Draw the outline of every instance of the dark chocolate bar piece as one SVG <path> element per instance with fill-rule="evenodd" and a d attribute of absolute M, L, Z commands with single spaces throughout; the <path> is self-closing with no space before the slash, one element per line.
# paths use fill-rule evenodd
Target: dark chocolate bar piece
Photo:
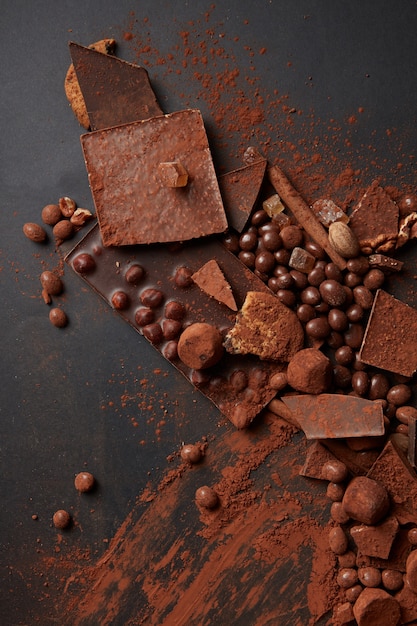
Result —
<path fill-rule="evenodd" d="M 111 55 L 104 55 L 92 49 L 70 42 L 70 53 L 80 87 L 86 106 L 92 131 L 157 116 L 164 115 L 151 86 L 148 74 L 145 68 L 129 63 Z"/>
<path fill-rule="evenodd" d="M 238 232 L 242 231 L 246 224 L 258 197 L 265 173 L 267 164 L 267 160 L 259 155 L 259 159 L 254 162 L 240 168 L 227 173 L 219 177 L 219 185 L 224 204 L 229 226 L 233 228 Z"/>
<path fill-rule="evenodd" d="M 166 245 L 104 247 L 97 224 L 66 257 L 67 263 L 139 333 L 146 337 L 162 355 L 166 358 L 180 371 L 238 427 L 247 426 L 275 395 L 276 391 L 270 382 L 274 374 L 283 370 L 282 364 L 261 360 L 255 356 L 230 355 L 225 351 L 220 361 L 209 369 L 190 369 L 178 358 L 177 347 L 182 331 L 194 323 L 205 323 L 214 326 L 224 335 L 233 326 L 236 313 L 200 289 L 190 277 L 210 260 L 215 259 L 232 289 L 237 306 L 241 307 L 248 291 L 269 291 L 263 282 L 251 272 L 216 239 L 208 238 L 205 242 L 197 241 L 170 246 Z"/>
<path fill-rule="evenodd" d="M 374 436 L 378 436 L 384 434 L 383 414 L 381 404 L 361 398 L 336 394 L 319 394 L 315 395 L 282 396 L 282 400 L 294 414 L 295 418 L 303 430 L 307 439 L 317 439 Z"/>
<path fill-rule="evenodd" d="M 402 302 L 380 288 L 376 294 L 359 355 L 361 362 L 409 377 L 413 375 L 417 369 L 417 310 Z"/>
<path fill-rule="evenodd" d="M 82 147 L 104 246 L 114 246 L 182 241 L 223 232 L 227 229 L 227 221 L 201 113 L 197 110 L 189 109 L 170 114 L 86 134 L 81 137 Z M 189 174 L 185 186 L 171 186 L 165 177 L 167 164 L 178 164 Z"/>

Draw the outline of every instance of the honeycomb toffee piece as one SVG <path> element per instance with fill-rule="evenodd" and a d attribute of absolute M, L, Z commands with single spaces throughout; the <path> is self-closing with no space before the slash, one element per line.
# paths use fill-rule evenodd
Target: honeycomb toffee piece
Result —
<path fill-rule="evenodd" d="M 157 116 L 164 115 L 152 89 L 147 71 L 142 67 L 129 63 L 111 55 L 105 55 L 93 49 L 71 42 L 69 46 L 73 64 L 86 107 L 92 131 Z"/>
<path fill-rule="evenodd" d="M 201 113 L 197 110 L 190 109 L 85 134 L 81 138 L 85 161 L 104 246 L 115 246 L 183 241 L 223 232 L 227 229 L 227 222 Z M 160 166 L 167 163 L 181 163 L 188 175 L 187 184 L 182 187 L 170 187 L 161 180 Z"/>
<path fill-rule="evenodd" d="M 417 310 L 402 302 L 380 288 L 376 294 L 360 351 L 359 358 L 363 363 L 408 377 L 412 376 L 417 369 Z"/>
<path fill-rule="evenodd" d="M 349 224 L 359 240 L 360 246 L 364 253 L 378 252 L 384 254 L 391 252 L 395 247 L 398 233 L 399 217 L 399 208 L 383 188 L 379 186 L 378 181 L 373 181 L 351 214 Z"/>
<path fill-rule="evenodd" d="M 233 228 L 238 232 L 242 231 L 246 224 L 258 197 L 261 186 L 266 170 L 267 160 L 260 155 L 254 162 L 240 168 L 227 173 L 219 177 L 219 185 L 224 204 L 229 226 Z"/>
<path fill-rule="evenodd" d="M 238 314 L 234 327 L 228 332 L 225 342 L 226 350 L 232 354 L 251 354 L 256 355 L 263 359 L 283 362 L 287 362 L 302 348 L 304 340 L 304 331 L 295 313 L 287 307 L 272 293 L 249 291 L 242 307 Z"/>
<path fill-rule="evenodd" d="M 320 394 L 316 395 L 282 396 L 282 400 L 293 413 L 296 420 L 300 425 L 305 434 L 307 439 L 318 439 L 372 436 L 382 435 L 384 431 L 383 412 L 380 403 L 371 401 L 358 397 L 335 394 Z"/>
<path fill-rule="evenodd" d="M 277 393 L 273 378 L 284 368 L 281 364 L 262 360 L 252 355 L 232 355 L 223 350 L 217 352 L 213 367 L 203 368 L 199 362 L 191 364 L 179 358 L 179 343 L 186 330 L 202 323 L 218 330 L 223 338 L 235 321 L 236 313 L 200 288 L 191 277 L 214 258 L 222 270 L 226 281 L 231 287 L 237 307 L 241 307 L 248 291 L 269 292 L 264 283 L 250 271 L 216 239 L 208 238 L 204 241 L 193 241 L 170 245 L 104 247 L 96 224 L 67 256 L 66 261 L 118 314 L 143 336 L 197 388 L 207 397 L 239 428 L 246 427 Z"/>

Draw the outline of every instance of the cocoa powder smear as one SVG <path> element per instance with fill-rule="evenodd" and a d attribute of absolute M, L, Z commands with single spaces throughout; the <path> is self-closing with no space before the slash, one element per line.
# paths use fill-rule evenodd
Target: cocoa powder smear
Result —
<path fill-rule="evenodd" d="M 415 545 L 409 531 L 417 526 L 417 514 L 390 474 L 390 458 L 408 492 L 416 492 L 416 475 L 407 458 L 409 416 L 403 409 L 413 404 L 410 380 L 394 370 L 381 370 L 359 360 L 376 292 L 392 283 L 393 274 L 376 267 L 381 274 L 372 274 L 366 251 L 360 251 L 361 269 L 348 259 L 339 267 L 311 237 L 307 224 L 299 224 L 302 234 L 297 246 L 285 242 L 284 228 L 290 225 L 266 215 L 261 202 L 275 192 L 266 178 L 258 201 L 242 233 L 227 233 L 220 239 L 235 256 L 266 285 L 291 315 L 295 329 L 304 335 L 304 347 L 325 352 L 334 371 L 319 390 L 345 396 L 354 395 L 380 403 L 384 414 L 384 436 L 355 438 L 342 433 L 336 443 L 330 438 L 312 445 L 323 447 L 317 457 L 281 397 L 298 393 L 286 383 L 287 356 L 276 374 L 276 401 L 239 429 L 220 415 L 221 429 L 213 418 L 213 430 L 198 444 L 203 456 L 194 463 L 180 456 L 180 445 L 174 445 L 159 483 L 141 493 L 100 559 L 72 548 L 67 534 L 65 554 L 41 555 L 46 572 L 58 581 L 63 595 L 55 602 L 64 623 L 78 625 L 201 625 L 229 623 L 256 626 L 378 624 L 371 601 L 363 594 L 359 603 L 354 596 L 369 587 L 380 587 L 382 602 L 393 602 L 392 624 L 411 624 L 417 617 L 412 601 L 417 593 L 407 582 L 413 580 L 409 556 Z M 266 157 L 291 174 L 291 181 L 309 207 L 315 199 L 331 197 L 345 214 L 360 201 L 369 181 L 365 161 L 350 160 L 348 149 L 343 160 L 327 145 L 321 150 L 313 138 L 327 126 L 328 135 L 348 145 L 361 109 L 344 122 L 323 121 L 292 107 L 289 96 L 268 92 L 267 86 L 256 84 L 254 57 L 268 54 L 267 48 L 246 51 L 251 71 L 243 80 L 250 85 L 249 96 L 242 90 L 242 77 L 218 35 L 214 37 L 208 11 L 205 34 L 192 27 L 180 33 L 181 45 L 164 58 L 139 31 L 134 16 L 123 37 L 138 61 L 163 80 L 193 65 L 192 80 L 202 87 L 199 95 L 218 129 L 216 150 L 228 151 L 228 137 L 239 135 L 242 151 L 255 142 Z M 362 519 L 364 506 L 359 497 L 347 505 L 354 478 L 367 476 L 371 505 L 375 481 L 375 509 L 383 497 L 397 506 L 383 508 L 383 516 L 401 514 L 393 532 L 387 558 L 373 557 L 366 541 L 359 551 L 350 531 L 362 523 L 371 534 L 381 520 Z M 311 273 L 293 267 L 289 257 L 295 246 L 314 259 Z M 411 193 L 402 181 L 398 171 L 385 173 L 388 181 L 396 176 L 396 185 L 388 189 L 392 203 Z M 205 379 L 199 370 L 189 380 L 204 393 L 205 386 L 222 384 L 211 371 Z M 196 489 L 206 485 L 218 496 L 213 505 L 195 502 Z M 395 588 L 382 591 L 383 571 L 401 573 L 385 575 Z M 378 583 L 369 583 L 364 569 L 371 569 Z M 342 291 L 347 296 L 340 305 L 331 300 Z M 184 94 L 178 94 L 185 107 L 194 106 Z M 330 295 L 323 298 L 323 282 L 330 283 Z M 286 207 L 292 227 L 298 221 Z M 276 138 L 280 127 L 285 126 L 285 137 Z M 158 340 L 139 329 L 153 344 Z M 88 283 L 88 271 L 79 272 Z M 104 263 L 101 251 L 95 262 Z M 297 334 L 297 352 L 302 346 Z"/>

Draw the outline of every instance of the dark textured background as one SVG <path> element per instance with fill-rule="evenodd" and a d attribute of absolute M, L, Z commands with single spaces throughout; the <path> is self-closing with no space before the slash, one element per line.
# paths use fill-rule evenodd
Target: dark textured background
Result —
<path fill-rule="evenodd" d="M 42 578 L 35 575 L 39 546 L 53 554 L 57 536 L 49 521 L 56 508 L 68 508 L 84 519 L 82 532 L 77 528 L 79 546 L 88 546 L 99 555 L 130 509 L 131 504 L 149 480 L 155 485 L 166 465 L 166 457 L 184 440 L 195 440 L 214 431 L 229 428 L 214 409 L 174 371 L 69 270 L 64 273 L 65 292 L 60 299 L 71 321 L 64 332 L 51 326 L 40 293 L 38 277 L 43 269 L 55 269 L 58 259 L 51 245 L 42 248 L 24 238 L 21 226 L 28 221 L 39 221 L 42 207 L 64 195 L 73 196 L 81 207 L 93 208 L 79 142 L 80 127 L 72 115 L 63 91 L 63 80 L 70 61 L 67 44 L 70 39 L 86 45 L 104 37 L 116 37 L 119 57 L 136 62 L 134 43 L 123 39 L 124 32 L 142 33 L 164 57 L 171 51 L 183 60 L 175 48 L 182 42 L 179 33 L 190 27 L 207 39 L 207 28 L 224 37 L 224 48 L 242 71 L 240 88 L 248 89 L 243 76 L 252 62 L 257 66 L 254 73 L 264 92 L 277 90 L 290 96 L 289 105 L 303 110 L 312 109 L 319 118 L 341 120 L 364 106 L 364 113 L 354 132 L 359 159 L 365 145 L 372 142 L 373 151 L 364 155 L 369 160 L 375 152 L 389 177 L 399 157 L 385 129 L 395 128 L 407 160 L 402 175 L 411 185 L 415 180 L 413 161 L 417 136 L 417 4 L 413 1 L 308 1 L 242 0 L 213 3 L 201 1 L 66 0 L 2 0 L 0 22 L 1 59 L 0 224 L 1 355 L 0 422 L 1 503 L 0 516 L 0 621 L 3 625 L 42 623 Z M 210 107 L 198 96 L 202 86 L 191 79 L 192 66 L 170 74 L 153 58 L 149 72 L 162 106 L 167 113 L 189 105 L 201 108 L 213 143 L 216 167 L 223 171 L 239 165 L 239 137 L 229 136 L 227 150 L 222 150 Z M 85 466 L 99 477 L 99 487 L 88 501 L 79 498 L 73 488 L 73 475 Z M 139 392 L 144 405 L 153 404 L 153 420 L 136 406 Z M 159 440 L 154 431 L 166 408 L 169 416 Z M 266 53 L 251 61 L 246 48 L 257 51 L 266 46 Z M 86 514 L 92 507 L 100 511 L 93 516 Z M 152 381 L 146 388 L 140 383 L 143 378 Z M 121 395 L 129 398 L 122 407 Z M 277 136 L 286 129 L 276 128 Z"/>

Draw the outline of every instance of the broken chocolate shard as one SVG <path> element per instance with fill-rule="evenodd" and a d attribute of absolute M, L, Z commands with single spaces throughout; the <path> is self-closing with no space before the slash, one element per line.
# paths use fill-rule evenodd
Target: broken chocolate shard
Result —
<path fill-rule="evenodd" d="M 388 253 L 394 249 L 396 244 L 398 229 L 399 211 L 398 207 L 388 194 L 378 183 L 378 181 L 373 181 L 351 214 L 349 224 L 359 241 L 362 250 L 369 253 L 373 251 L 383 253 Z"/>
<path fill-rule="evenodd" d="M 367 474 L 368 477 L 378 481 L 384 485 L 391 499 L 391 513 L 396 516 L 400 524 L 417 523 L 417 474 L 408 462 L 406 454 L 396 444 L 394 440 L 390 439 Z"/>
<path fill-rule="evenodd" d="M 237 311 L 237 307 L 230 284 L 229 284 L 224 275 L 216 260 L 211 259 L 190 277 L 205 293 L 214 298 L 219 302 L 224 304 L 233 311 Z"/>
<path fill-rule="evenodd" d="M 362 524 L 354 526 L 350 529 L 350 533 L 358 549 L 359 557 L 374 557 L 382 559 L 388 559 L 390 554 L 391 549 L 399 528 L 399 524 L 395 516 L 389 516 L 377 525 Z"/>
<path fill-rule="evenodd" d="M 402 302 L 380 288 L 376 294 L 361 347 L 359 357 L 363 363 L 409 377 L 411 377 L 417 369 L 417 310 Z"/>
<path fill-rule="evenodd" d="M 417 419 L 410 415 L 408 423 L 408 459 L 411 465 L 416 469 L 417 467 Z"/>
<path fill-rule="evenodd" d="M 115 246 L 183 241 L 223 232 L 227 229 L 227 221 L 214 168 L 203 121 L 200 111 L 190 109 L 85 134 L 81 138 L 85 161 L 104 246 Z M 188 184 L 184 187 L 171 188 L 161 182 L 158 167 L 164 162 L 181 162 L 188 174 Z"/>
<path fill-rule="evenodd" d="M 265 173 L 267 164 L 267 160 L 259 155 L 259 159 L 243 167 L 227 173 L 219 177 L 219 184 L 229 225 L 238 232 L 241 232 L 246 224 L 258 197 Z"/>
<path fill-rule="evenodd" d="M 300 425 L 305 434 L 307 439 L 317 439 L 372 436 L 378 436 L 384 433 L 383 413 L 381 403 L 375 402 L 360 398 L 335 394 L 320 394 L 317 395 L 282 396 L 282 400 L 294 414 L 295 418 Z"/>
<path fill-rule="evenodd" d="M 104 55 L 92 49 L 70 42 L 70 52 L 78 81 L 87 109 L 91 129 L 96 130 L 162 115 L 162 111 L 151 86 L 147 70 L 142 67 L 129 63 L 111 55 Z"/>
<path fill-rule="evenodd" d="M 379 254 L 371 254 L 368 258 L 369 265 L 371 269 L 380 269 L 386 273 L 394 272 L 398 272 L 402 271 L 404 263 L 399 260 L 385 255 Z"/>

